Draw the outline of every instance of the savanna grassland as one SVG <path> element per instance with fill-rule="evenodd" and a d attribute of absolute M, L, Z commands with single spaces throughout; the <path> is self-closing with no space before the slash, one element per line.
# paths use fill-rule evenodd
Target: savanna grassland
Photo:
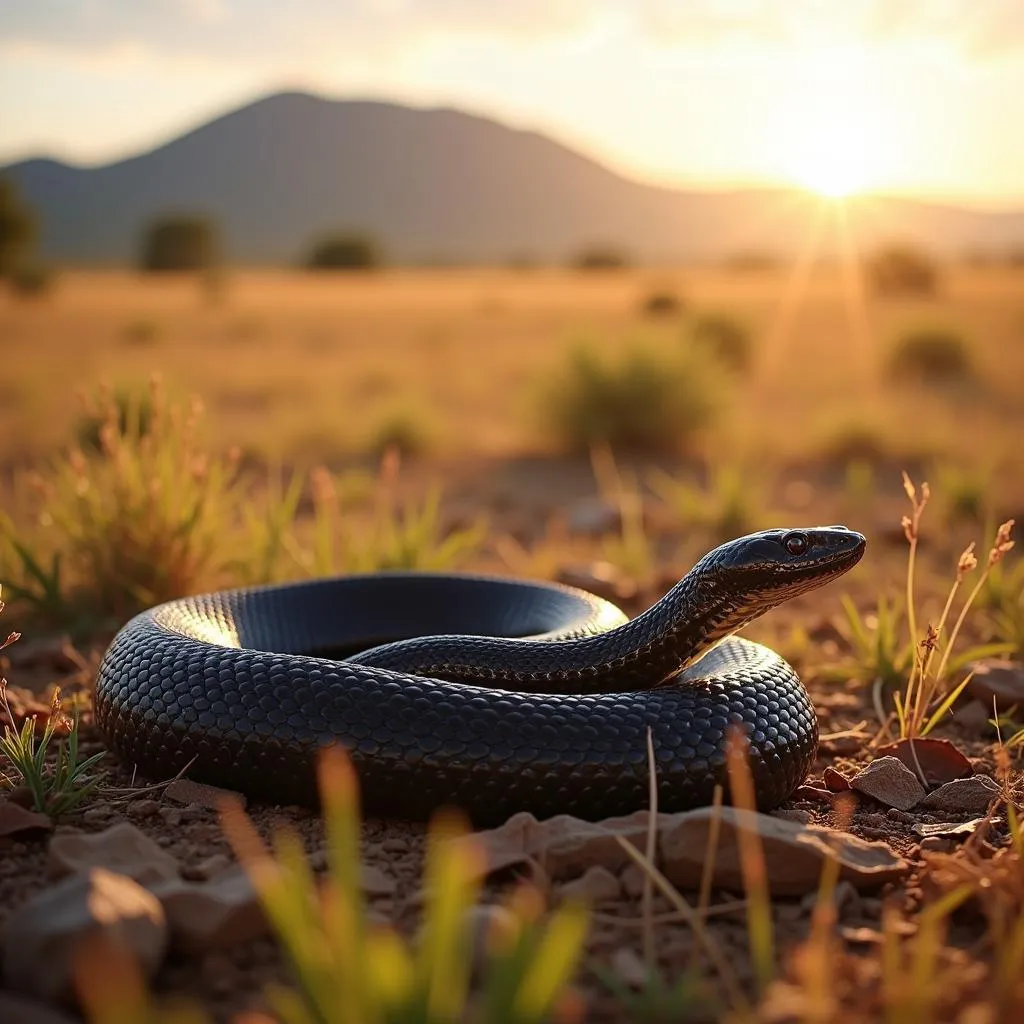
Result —
<path fill-rule="evenodd" d="M 10 661 L 9 682 L 41 692 L 56 681 L 80 697 L 85 732 L 94 658 L 127 615 L 155 601 L 209 587 L 387 567 L 482 569 L 593 585 L 634 613 L 653 601 L 714 543 L 763 527 L 841 522 L 868 535 L 867 557 L 846 579 L 774 612 L 745 632 L 773 644 L 800 669 L 819 710 L 823 739 L 809 788 L 781 810 L 784 821 L 842 829 L 906 859 L 901 880 L 864 890 L 823 870 L 800 897 L 766 897 L 756 849 L 742 851 L 744 886 L 684 894 L 703 908 L 695 921 L 676 896 L 615 869 L 611 885 L 590 894 L 594 910 L 585 942 L 560 918 L 562 950 L 583 949 L 573 991 L 558 998 L 558 1020 L 954 1020 L 979 1024 L 1013 1019 L 1024 1007 L 1024 836 L 1018 819 L 1020 716 L 1008 697 L 997 733 L 989 693 L 966 688 L 961 654 L 1024 658 L 1024 570 L 1005 523 L 1024 512 L 1024 272 L 1000 267 L 945 268 L 934 294 L 876 295 L 858 275 L 827 266 L 813 270 L 399 270 L 365 274 L 232 271 L 214 278 L 69 271 L 41 298 L 0 297 L 0 482 L 5 625 L 37 640 L 70 634 L 74 654 Z M 945 736 L 972 772 L 991 776 L 999 793 L 983 813 L 924 811 L 831 791 L 825 769 L 851 780 L 891 739 Z M 109 775 L 60 818 L 65 825 L 94 831 L 127 817 L 191 867 L 230 849 L 210 808 L 185 819 L 106 758 Z M 158 992 L 195 994 L 220 1019 L 261 1001 L 263 981 L 290 977 L 274 942 L 254 937 L 209 954 L 173 956 L 154 977 Z M 423 827 L 371 820 L 363 828 L 363 857 L 395 877 L 372 911 L 409 934 L 419 920 Z M 0 877 L 0 903 L 9 914 L 45 884 L 45 847 L 23 840 L 10 849 L 20 868 Z M 317 850 L 320 827 L 305 811 L 251 806 L 261 833 L 286 820 Z M 546 902 L 559 904 L 559 882 L 535 871 Z M 915 828 L 964 824 L 956 838 Z M 530 923 L 540 911 L 527 901 L 512 909 Z M 121 414 L 110 395 L 134 395 Z M 436 1021 L 429 1015 L 364 1019 Z M 212 494 L 200 514 L 188 502 Z M 91 732 L 83 751 L 102 749 Z"/>

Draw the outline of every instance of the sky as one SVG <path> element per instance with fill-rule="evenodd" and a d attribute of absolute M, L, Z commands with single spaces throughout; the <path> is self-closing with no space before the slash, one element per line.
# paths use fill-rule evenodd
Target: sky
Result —
<path fill-rule="evenodd" d="M 717 188 L 754 184 L 796 184 L 831 194 L 864 191 L 896 192 L 995 206 L 1024 203 L 1024 0 L 0 0 L 0 164 L 41 153 L 85 164 L 102 163 L 149 148 L 215 115 L 280 89 L 302 89 L 340 98 L 375 98 L 421 106 L 453 106 L 519 127 L 540 130 L 637 179 L 665 184 Z"/>

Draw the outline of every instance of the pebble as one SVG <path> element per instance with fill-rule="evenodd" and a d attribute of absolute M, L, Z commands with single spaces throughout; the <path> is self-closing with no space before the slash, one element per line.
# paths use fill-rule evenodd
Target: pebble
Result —
<path fill-rule="evenodd" d="M 620 873 L 619 877 L 622 888 L 626 895 L 635 899 L 640 897 L 644 890 L 644 872 L 634 863 L 629 863 Z"/>
<path fill-rule="evenodd" d="M 48 853 L 48 869 L 51 877 L 86 872 L 93 868 L 103 868 L 126 876 L 143 885 L 179 878 L 179 862 L 131 823 L 122 822 L 100 832 L 56 835 L 50 842 Z"/>
<path fill-rule="evenodd" d="M 595 903 L 611 901 L 619 898 L 621 894 L 621 885 L 619 879 L 609 870 L 598 864 L 587 869 L 583 875 L 560 886 L 560 894 L 568 898 L 579 898 L 585 901 Z"/>
<path fill-rule="evenodd" d="M 215 853 L 195 865 L 181 868 L 182 877 L 194 881 L 206 881 L 218 875 L 231 868 L 233 863 L 230 857 L 223 853 Z"/>
<path fill-rule="evenodd" d="M 247 802 L 244 794 L 182 778 L 173 780 L 165 787 L 164 794 L 167 798 L 181 804 L 198 806 L 217 811 L 224 800 L 233 800 L 244 808 Z"/>
<path fill-rule="evenodd" d="M 127 808 L 127 812 L 130 817 L 137 819 L 144 819 L 153 817 L 159 814 L 160 809 L 160 805 L 156 800 L 145 798 L 130 802 Z"/>
<path fill-rule="evenodd" d="M 902 761 L 892 755 L 873 760 L 850 781 L 851 788 L 899 810 L 907 811 L 918 804 L 925 795 L 925 791 L 917 777 Z"/>
<path fill-rule="evenodd" d="M 147 978 L 153 975 L 163 960 L 167 945 L 167 925 L 159 901 L 141 885 L 126 876 L 95 867 L 43 890 L 25 904 L 7 920 L 2 937 L 4 982 L 9 989 L 53 1001 L 70 1002 L 74 996 L 74 955 L 80 944 L 100 936 L 129 951 Z"/>
<path fill-rule="evenodd" d="M 776 809 L 771 816 L 784 820 L 794 822 L 801 824 L 809 824 L 813 819 L 813 815 L 809 812 L 796 809 Z"/>
<path fill-rule="evenodd" d="M 946 783 L 926 796 L 922 803 L 928 808 L 945 812 L 965 812 L 973 814 L 982 814 L 986 812 L 990 804 L 1000 793 L 1000 787 L 990 776 L 979 774 L 967 778 L 957 779 Z"/>

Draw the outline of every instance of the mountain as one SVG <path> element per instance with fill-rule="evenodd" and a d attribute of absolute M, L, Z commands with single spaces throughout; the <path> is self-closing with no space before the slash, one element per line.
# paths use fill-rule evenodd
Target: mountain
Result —
<path fill-rule="evenodd" d="M 122 264 L 134 260 L 142 229 L 155 215 L 198 212 L 218 221 L 230 260 L 246 263 L 293 263 L 316 237 L 333 230 L 354 228 L 372 233 L 393 260 L 506 261 L 515 257 L 561 261 L 585 245 L 607 242 L 647 261 L 719 258 L 741 251 L 787 253 L 804 234 L 815 203 L 801 192 L 772 189 L 701 192 L 657 187 L 632 181 L 539 133 L 512 129 L 491 120 L 447 109 L 417 109 L 381 102 L 331 100 L 300 93 L 281 93 L 233 111 L 147 153 L 100 167 L 75 167 L 48 159 L 31 159 L 4 168 L 42 218 L 42 255 L 55 261 Z M 992 213 L 900 199 L 861 200 L 864 216 L 851 216 L 860 245 L 891 238 L 917 242 L 934 251 L 996 250 L 1024 243 L 1024 212 Z"/>

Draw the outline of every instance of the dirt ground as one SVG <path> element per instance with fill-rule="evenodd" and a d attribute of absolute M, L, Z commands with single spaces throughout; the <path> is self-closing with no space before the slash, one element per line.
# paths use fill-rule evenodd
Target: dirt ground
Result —
<path fill-rule="evenodd" d="M 836 585 L 772 612 L 743 634 L 775 645 L 801 672 L 818 710 L 823 740 L 809 781 L 819 787 L 826 766 L 850 776 L 872 758 L 880 730 L 870 691 L 853 666 L 837 676 L 833 669 L 850 651 L 837 624 L 844 592 L 864 611 L 902 587 L 907 545 L 898 522 L 906 507 L 899 470 L 930 478 L 936 495 L 922 547 L 921 588 L 925 608 L 938 610 L 964 544 L 990 538 L 993 524 L 1012 515 L 1024 523 L 1024 275 L 996 269 L 950 271 L 935 298 L 878 300 L 827 267 L 804 285 L 785 272 L 734 274 L 705 269 L 594 274 L 496 271 L 392 272 L 356 279 L 247 272 L 229 275 L 224 293 L 212 301 L 191 279 L 152 281 L 116 273 L 67 273 L 51 296 L 34 303 L 0 297 L 0 465 L 5 502 L 16 509 L 24 494 L 23 471 L 39 465 L 75 427 L 74 390 L 103 379 L 130 384 L 158 369 L 176 390 L 200 393 L 209 407 L 213 445 L 241 444 L 254 463 L 364 465 L 368 440 L 383 417 L 410 409 L 433 437 L 428 452 L 402 469 L 411 490 L 443 481 L 446 513 L 453 522 L 486 513 L 490 538 L 470 568 L 549 578 L 606 556 L 601 538 L 572 528 L 573 511 L 600 491 L 589 461 L 555 454 L 534 416 L 538 383 L 582 337 L 611 352 L 640 335 L 659 345 L 679 344 L 695 311 L 726 310 L 750 326 L 756 340 L 756 369 L 730 396 L 726 410 L 691 458 L 622 461 L 641 480 L 654 467 L 702 478 L 719 461 L 762 475 L 755 512 L 758 526 L 843 522 L 869 536 L 863 564 Z M 940 820 L 924 811 L 901 812 L 861 796 L 848 828 L 855 836 L 888 844 L 913 865 L 904 884 L 845 898 L 839 909 L 845 967 L 837 989 L 853 1020 L 880 1019 L 867 996 L 858 1007 L 857 987 L 870 988 L 886 901 L 910 919 L 931 891 L 917 825 Z M 172 959 L 155 979 L 157 991 L 195 996 L 220 1020 L 262 1002 L 262 985 L 286 973 L 272 941 L 260 939 L 200 958 Z M 129 820 L 180 859 L 186 870 L 229 848 L 212 810 L 178 805 L 158 795 L 90 801 L 56 827 L 92 832 Z M 884 367 L 891 340 L 904 325 L 920 322 L 951 323 L 966 334 L 980 370 L 976 382 L 953 390 L 907 388 L 889 381 Z M 410 933 L 418 922 L 423 825 L 370 819 L 363 831 L 364 857 L 394 880 L 395 892 L 372 900 L 373 910 Z M 589 1021 L 628 1019 L 591 969 L 626 947 L 641 956 L 640 898 L 623 884 L 617 897 L 597 905 L 580 983 Z M 632 615 L 658 597 L 714 540 L 712 528 L 673 521 L 671 513 L 651 501 L 645 520 L 658 571 L 618 601 Z M 0 925 L 46 883 L 46 842 L 0 840 Z M 936 734 L 953 739 L 979 771 L 995 772 L 991 731 L 977 715 L 948 719 Z M 61 671 L 46 665 L 6 672 L 12 684 L 41 693 L 53 682 L 90 684 L 89 663 L 110 637 L 79 643 L 86 667 Z M 812 906 L 805 898 L 774 899 L 772 913 L 781 960 L 808 935 Z M 668 919 L 658 924 L 658 963 L 670 978 L 693 962 L 693 938 L 686 924 Z M 263 834 L 283 820 L 298 826 L 311 853 L 320 848 L 320 821 L 304 809 L 250 804 L 249 811 Z M 744 978 L 750 974 L 743 910 L 712 918 L 710 926 Z M 987 963 L 981 924 L 969 921 L 949 938 L 949 957 L 960 967 Z M 814 794 L 786 803 L 776 814 L 798 821 L 836 825 L 833 802 Z M 978 518 L 959 516 L 943 499 L 955 490 L 951 474 L 981 480 Z M 685 304 L 681 314 L 653 320 L 642 312 L 645 297 L 655 290 L 675 291 Z M 854 494 L 849 470 L 853 462 L 870 466 L 870 485 Z M 973 989 L 965 982 L 963 999 L 951 999 L 942 1017 L 957 1020 Z M 671 906 L 658 895 L 654 911 L 670 916 Z M 720 892 L 713 903 L 733 903 L 740 894 Z M 126 765 L 110 781 L 132 784 Z M 5 611 L 4 627 L 26 630 L 19 622 Z"/>

